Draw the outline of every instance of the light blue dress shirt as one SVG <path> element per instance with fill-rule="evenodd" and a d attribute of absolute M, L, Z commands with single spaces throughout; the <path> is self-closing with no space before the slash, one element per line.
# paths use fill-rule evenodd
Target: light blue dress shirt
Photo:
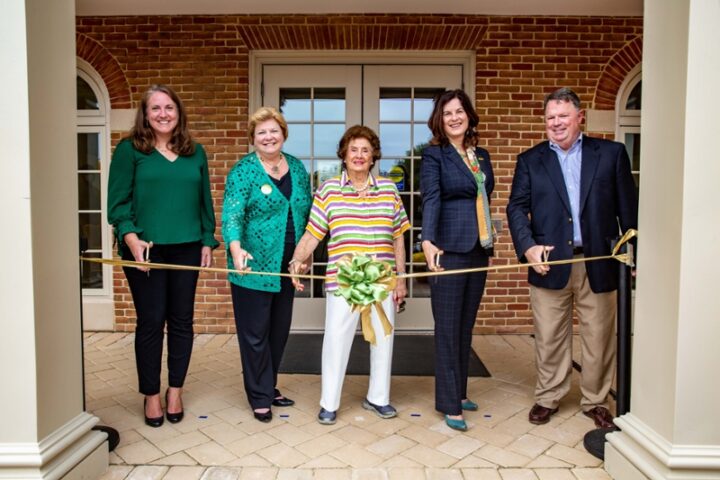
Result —
<path fill-rule="evenodd" d="M 573 240 L 574 246 L 579 247 L 583 245 L 579 217 L 580 189 L 580 184 L 582 160 L 582 140 L 583 136 L 581 133 L 568 151 L 565 151 L 555 143 L 550 142 L 550 147 L 556 154 L 562 170 L 571 208 L 571 214 L 573 222 Z"/>

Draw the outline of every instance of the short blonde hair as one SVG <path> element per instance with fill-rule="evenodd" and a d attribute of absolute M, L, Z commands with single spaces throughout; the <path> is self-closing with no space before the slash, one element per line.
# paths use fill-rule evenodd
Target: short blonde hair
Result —
<path fill-rule="evenodd" d="M 273 107 L 268 107 L 262 106 L 250 116 L 248 128 L 250 140 L 252 144 L 254 141 L 255 130 L 258 124 L 271 120 L 275 120 L 280 127 L 284 138 L 286 141 L 288 137 L 288 128 L 287 123 L 282 114 Z"/>

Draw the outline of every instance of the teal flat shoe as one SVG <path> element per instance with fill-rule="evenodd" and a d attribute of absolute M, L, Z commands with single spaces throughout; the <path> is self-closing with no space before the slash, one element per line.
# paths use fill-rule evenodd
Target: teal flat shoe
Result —
<path fill-rule="evenodd" d="M 476 403 L 468 399 L 468 400 L 463 401 L 461 405 L 462 410 L 471 411 L 477 411 L 479 407 Z"/>
<path fill-rule="evenodd" d="M 468 427 L 464 419 L 452 419 L 447 415 L 445 415 L 445 422 L 447 426 L 455 430 L 463 431 L 467 431 Z"/>

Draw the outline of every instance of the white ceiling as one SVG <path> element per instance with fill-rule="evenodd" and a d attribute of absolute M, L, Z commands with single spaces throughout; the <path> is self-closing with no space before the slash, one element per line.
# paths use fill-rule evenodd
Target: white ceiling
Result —
<path fill-rule="evenodd" d="M 374 0 L 276 0 L 270 1 L 250 0 L 76 0 L 76 16 L 134 15 L 203 14 L 290 14 L 394 13 L 451 14 L 511 15 L 634 16 L 643 16 L 643 0 Z"/>

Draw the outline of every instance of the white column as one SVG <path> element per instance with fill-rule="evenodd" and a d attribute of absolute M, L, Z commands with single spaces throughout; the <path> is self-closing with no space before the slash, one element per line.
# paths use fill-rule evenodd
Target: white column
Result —
<path fill-rule="evenodd" d="M 720 479 L 720 290 L 718 249 L 720 245 L 720 146 L 720 2 L 716 0 L 684 0 L 662 1 L 646 0 L 644 24 L 642 133 L 638 273 L 636 299 L 631 401 L 630 412 L 616 421 L 622 432 L 610 435 L 606 447 L 606 469 L 615 479 Z"/>
<path fill-rule="evenodd" d="M 106 434 L 90 430 L 99 420 L 83 411 L 78 250 L 75 108 L 75 35 L 74 0 L 4 0 L 0 17 L 0 58 L 2 85 L 0 93 L 0 134 L 4 146 L 0 162 L 2 173 L 0 193 L 0 250 L 2 257 L 0 268 L 0 453 L 0 479 L 11 478 L 98 478 L 108 465 Z"/>

